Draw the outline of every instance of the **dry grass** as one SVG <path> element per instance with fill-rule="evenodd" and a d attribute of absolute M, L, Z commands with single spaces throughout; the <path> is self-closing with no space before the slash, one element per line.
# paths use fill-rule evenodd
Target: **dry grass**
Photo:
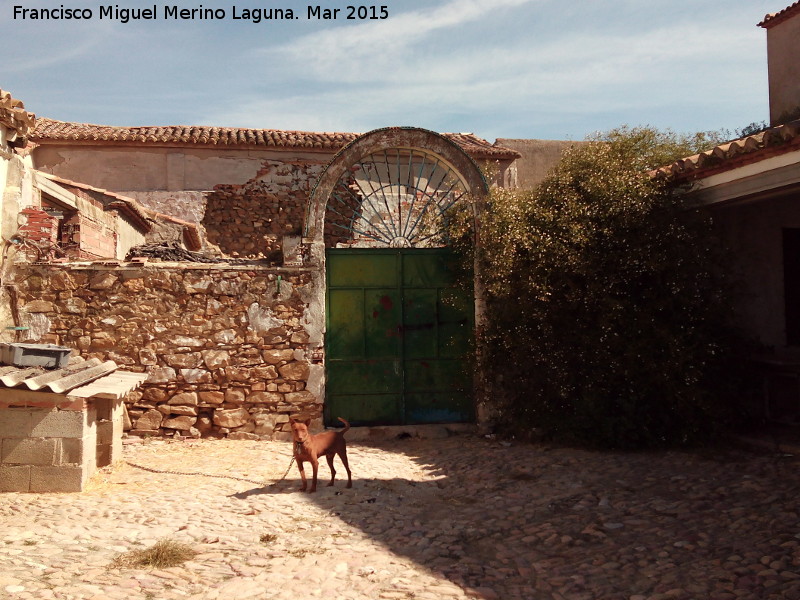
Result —
<path fill-rule="evenodd" d="M 261 535 L 259 539 L 262 544 L 269 544 L 277 540 L 277 535 L 269 533 L 266 533 Z"/>
<path fill-rule="evenodd" d="M 194 557 L 198 553 L 189 546 L 169 539 L 162 539 L 149 548 L 140 550 L 133 550 L 117 556 L 112 563 L 112 568 L 143 568 L 147 567 L 160 569 L 178 566 Z"/>

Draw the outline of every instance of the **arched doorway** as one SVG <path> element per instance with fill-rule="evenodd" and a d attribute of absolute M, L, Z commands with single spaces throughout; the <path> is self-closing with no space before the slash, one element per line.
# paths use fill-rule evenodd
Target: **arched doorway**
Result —
<path fill-rule="evenodd" d="M 310 198 L 305 232 L 317 263 L 324 263 L 326 331 L 325 340 L 325 422 L 332 425 L 340 415 L 357 425 L 388 425 L 474 421 L 471 366 L 468 357 L 475 319 L 473 293 L 455 284 L 455 257 L 449 249 L 442 225 L 452 207 L 472 196 L 483 196 L 488 188 L 476 164 L 459 147 L 439 134 L 416 128 L 393 128 L 373 131 L 353 141 L 335 156 L 321 176 Z"/>

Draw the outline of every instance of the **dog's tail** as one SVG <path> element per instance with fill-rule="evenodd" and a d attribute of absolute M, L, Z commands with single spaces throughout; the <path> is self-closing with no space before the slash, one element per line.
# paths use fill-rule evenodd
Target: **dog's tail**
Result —
<path fill-rule="evenodd" d="M 344 423 L 345 427 L 341 432 L 343 434 L 347 432 L 350 428 L 350 425 L 348 421 L 341 417 L 338 417 L 338 421 L 339 420 Z"/>

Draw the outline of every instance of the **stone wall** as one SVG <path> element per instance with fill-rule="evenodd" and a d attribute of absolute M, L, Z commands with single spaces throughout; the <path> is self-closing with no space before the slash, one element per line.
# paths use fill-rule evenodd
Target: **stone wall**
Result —
<path fill-rule="evenodd" d="M 54 343 L 74 348 L 86 358 L 112 359 L 126 370 L 149 373 L 146 383 L 126 399 L 130 433 L 141 435 L 171 435 L 285 438 L 289 414 L 302 414 L 315 419 L 321 418 L 322 364 L 318 355 L 323 336 L 307 313 L 317 294 L 309 270 L 223 265 L 134 265 L 130 263 L 116 267 L 92 265 L 32 265 L 19 268 L 16 278 L 19 320 L 31 327 L 31 341 Z"/>
<path fill-rule="evenodd" d="M 312 187 L 325 166 L 325 162 L 266 160 L 256 177 L 242 185 L 217 185 L 207 196 L 206 210 L 202 223 L 206 228 L 208 240 L 228 256 L 248 258 L 270 258 L 278 261 L 280 254 L 282 237 L 286 235 L 299 235 L 302 229 L 307 200 L 311 193 Z"/>

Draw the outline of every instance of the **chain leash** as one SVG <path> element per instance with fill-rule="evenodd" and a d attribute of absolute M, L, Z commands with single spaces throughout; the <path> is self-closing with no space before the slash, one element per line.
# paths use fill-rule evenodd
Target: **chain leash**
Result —
<path fill-rule="evenodd" d="M 272 487 L 283 481 L 288 475 L 295 460 L 295 456 L 293 454 L 286 471 L 280 479 L 268 484 L 264 481 L 258 481 L 246 478 L 229 475 L 212 474 L 200 472 L 190 472 L 167 470 L 161 470 L 148 467 L 128 461 L 123 461 L 128 465 L 138 469 L 153 473 L 162 474 L 182 475 L 187 476 L 200 476 L 216 478 L 222 478 L 229 479 L 262 485 L 268 487 Z"/>

